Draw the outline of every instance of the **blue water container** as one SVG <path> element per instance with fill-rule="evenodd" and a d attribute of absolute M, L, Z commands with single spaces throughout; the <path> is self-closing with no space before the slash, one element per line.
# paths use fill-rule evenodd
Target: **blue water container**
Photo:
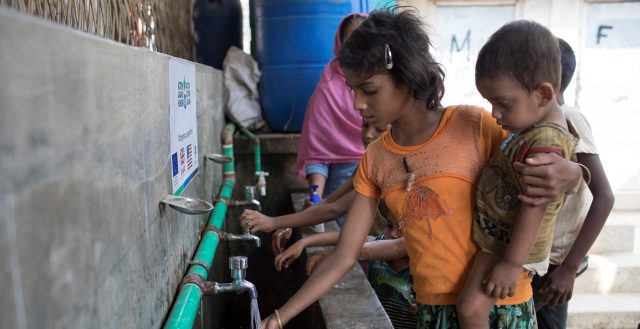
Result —
<path fill-rule="evenodd" d="M 242 49 L 242 10 L 239 0 L 198 0 L 194 5 L 193 17 L 194 21 L 194 35 L 196 51 L 196 58 L 198 62 L 211 66 L 217 69 L 222 69 L 222 65 L 227 51 L 232 45 Z"/>
<path fill-rule="evenodd" d="M 335 32 L 344 15 L 356 11 L 360 11 L 360 7 L 353 7 L 357 2 L 349 0 L 253 0 L 252 26 L 254 45 L 252 53 L 260 64 L 262 75 L 259 87 L 263 114 L 272 130 L 280 132 L 301 132 L 306 106 L 324 67 L 333 57 L 333 49 Z"/>

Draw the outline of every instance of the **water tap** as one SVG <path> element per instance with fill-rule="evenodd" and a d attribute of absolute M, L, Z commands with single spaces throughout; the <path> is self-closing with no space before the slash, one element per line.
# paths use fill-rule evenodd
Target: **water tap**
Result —
<path fill-rule="evenodd" d="M 254 207 L 258 211 L 262 211 L 261 205 L 259 201 L 254 198 L 255 190 L 255 186 L 249 185 L 245 187 L 245 200 L 227 200 L 227 204 L 231 207 L 243 206 L 244 207 Z M 257 236 L 250 233 L 248 228 L 243 228 L 244 233 L 240 235 L 219 231 L 217 232 L 219 236 L 221 241 L 251 241 L 255 242 L 256 246 L 259 247 L 261 246 L 261 239 Z"/>
<path fill-rule="evenodd" d="M 267 186 L 266 179 L 269 175 L 269 172 L 260 171 L 255 173 L 258 177 L 258 180 L 256 185 L 259 191 L 261 196 L 264 197 L 266 196 L 266 188 Z"/>
<path fill-rule="evenodd" d="M 245 279 L 246 273 L 246 269 L 248 266 L 248 261 L 246 256 L 236 256 L 234 257 L 229 257 L 229 267 L 233 281 L 230 283 L 205 282 L 206 292 L 205 294 L 215 294 L 227 292 L 235 292 L 240 293 L 247 291 L 252 299 L 257 299 L 257 292 L 255 286 L 250 282 Z"/>
<path fill-rule="evenodd" d="M 261 239 L 257 236 L 252 234 L 247 230 L 242 234 L 234 234 L 226 232 L 220 231 L 217 232 L 219 237 L 220 241 L 253 241 L 258 249 L 261 245 Z"/>
<path fill-rule="evenodd" d="M 245 192 L 245 200 L 230 200 L 229 205 L 233 207 L 243 206 L 244 207 L 254 207 L 258 211 L 262 212 L 261 203 L 255 199 L 255 186 L 251 185 L 244 186 Z"/>

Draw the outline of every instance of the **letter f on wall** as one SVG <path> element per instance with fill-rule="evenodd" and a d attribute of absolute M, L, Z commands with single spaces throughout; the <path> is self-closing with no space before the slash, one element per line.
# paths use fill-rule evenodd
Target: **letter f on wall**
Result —
<path fill-rule="evenodd" d="M 609 35 L 605 34 L 604 35 L 604 30 L 612 30 L 613 28 L 612 26 L 606 25 L 601 25 L 598 27 L 597 38 L 597 43 L 599 46 L 601 38 L 605 38 Z"/>

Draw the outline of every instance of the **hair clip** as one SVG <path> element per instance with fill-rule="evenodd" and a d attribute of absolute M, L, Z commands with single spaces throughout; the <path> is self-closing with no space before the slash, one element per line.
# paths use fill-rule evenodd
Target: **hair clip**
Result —
<path fill-rule="evenodd" d="M 385 44 L 385 59 L 384 57 L 385 63 L 385 68 L 389 70 L 393 68 L 393 62 L 392 55 L 389 44 Z"/>

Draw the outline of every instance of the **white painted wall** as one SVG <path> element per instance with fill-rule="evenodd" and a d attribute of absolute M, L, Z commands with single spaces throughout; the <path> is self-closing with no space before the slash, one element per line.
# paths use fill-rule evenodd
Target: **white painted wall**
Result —
<path fill-rule="evenodd" d="M 570 43 L 576 53 L 578 64 L 573 80 L 565 92 L 565 99 L 569 105 L 577 105 L 590 121 L 602 161 L 614 191 L 640 193 L 640 2 L 586 1 L 580 0 L 404 0 L 402 4 L 416 7 L 430 28 L 437 58 L 445 67 L 447 74 L 444 104 L 468 103 L 489 106 L 475 90 L 474 81 L 475 59 L 480 48 L 490 35 L 503 24 L 514 19 L 528 19 L 537 21 L 546 26 L 555 34 Z M 598 31 L 600 31 L 600 43 L 598 43 Z M 468 43 L 463 43 L 468 36 Z"/>

